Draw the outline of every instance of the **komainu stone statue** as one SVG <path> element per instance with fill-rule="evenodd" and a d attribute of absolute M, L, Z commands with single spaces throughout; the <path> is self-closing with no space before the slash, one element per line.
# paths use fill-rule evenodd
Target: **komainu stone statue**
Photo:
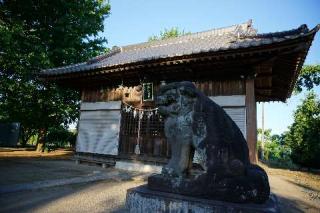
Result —
<path fill-rule="evenodd" d="M 241 203 L 251 202 L 258 203 L 263 203 L 269 198 L 270 190 L 267 174 L 263 169 L 256 165 L 250 164 L 247 143 L 240 130 L 230 117 L 226 113 L 223 109 L 195 88 L 194 84 L 190 82 L 174 82 L 161 87 L 156 100 L 159 110 L 165 120 L 165 135 L 171 146 L 171 158 L 168 164 L 163 167 L 161 174 L 150 176 L 148 180 L 148 189 L 206 198 Z M 193 164 L 193 160 L 197 162 Z"/>

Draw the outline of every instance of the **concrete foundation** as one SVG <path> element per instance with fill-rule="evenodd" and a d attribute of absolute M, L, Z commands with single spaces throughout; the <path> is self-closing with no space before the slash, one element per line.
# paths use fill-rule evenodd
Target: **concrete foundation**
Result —
<path fill-rule="evenodd" d="M 157 173 L 157 174 L 161 173 L 162 166 L 158 165 L 145 163 L 137 162 L 119 161 L 117 161 L 115 165 L 116 170 L 117 169 L 120 169 L 129 171 L 133 171 L 151 173 Z"/>
<path fill-rule="evenodd" d="M 275 195 L 271 195 L 269 199 L 266 203 L 262 204 L 238 204 L 212 200 L 202 199 L 170 193 L 149 190 L 146 185 L 145 185 L 134 188 L 127 190 L 126 205 L 127 210 L 131 213 L 158 212 L 183 213 L 238 213 L 242 212 L 251 213 L 278 213 L 280 212 L 277 199 Z"/>

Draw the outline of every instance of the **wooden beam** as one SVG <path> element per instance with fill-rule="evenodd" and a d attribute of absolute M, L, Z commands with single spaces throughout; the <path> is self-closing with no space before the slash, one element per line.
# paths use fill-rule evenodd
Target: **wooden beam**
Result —
<path fill-rule="evenodd" d="M 257 144 L 257 122 L 255 93 L 254 80 L 254 78 L 250 78 L 246 79 L 246 110 L 247 130 L 247 142 L 249 150 L 249 154 L 250 162 L 254 164 L 258 163 L 257 162 L 257 154 L 256 150 Z"/>

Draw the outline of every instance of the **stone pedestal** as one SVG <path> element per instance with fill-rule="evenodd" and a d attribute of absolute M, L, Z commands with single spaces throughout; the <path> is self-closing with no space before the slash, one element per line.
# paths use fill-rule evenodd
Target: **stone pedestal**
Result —
<path fill-rule="evenodd" d="M 127 190 L 126 207 L 130 213 L 160 212 L 167 212 L 174 213 L 178 212 L 185 213 L 238 213 L 242 212 L 251 213 L 276 213 L 280 212 L 278 205 L 277 199 L 274 195 L 270 195 L 269 199 L 266 203 L 262 204 L 238 204 L 212 200 L 202 199 L 170 193 L 149 190 L 146 185 L 145 185 L 134 188 Z"/>

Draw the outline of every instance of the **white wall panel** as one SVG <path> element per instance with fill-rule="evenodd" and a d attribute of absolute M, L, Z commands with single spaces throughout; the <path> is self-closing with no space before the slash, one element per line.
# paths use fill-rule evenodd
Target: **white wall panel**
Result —
<path fill-rule="evenodd" d="M 242 106 L 244 107 L 245 105 L 245 95 L 232 95 L 230 96 L 210 96 L 209 98 L 219 105 L 225 107 Z"/>
<path fill-rule="evenodd" d="M 246 115 L 245 100 L 245 96 L 243 95 L 236 95 L 232 96 L 214 96 L 208 97 L 223 108 L 226 112 L 233 120 L 237 125 L 241 131 L 244 137 L 246 138 Z"/>
<path fill-rule="evenodd" d="M 233 120 L 237 125 L 241 131 L 245 139 L 246 137 L 246 111 L 245 107 L 233 108 L 223 107 L 223 108 L 226 112 Z"/>
<path fill-rule="evenodd" d="M 120 109 L 121 105 L 121 101 L 110 101 L 106 102 L 82 102 L 80 109 L 81 110 L 115 110 Z"/>
<path fill-rule="evenodd" d="M 118 155 L 118 150 L 119 138 L 120 124 L 121 112 L 120 114 L 121 105 L 121 101 L 111 101 L 109 102 L 86 103 L 82 103 L 81 109 L 77 141 L 76 150 L 77 152 L 94 153 L 99 154 Z"/>

